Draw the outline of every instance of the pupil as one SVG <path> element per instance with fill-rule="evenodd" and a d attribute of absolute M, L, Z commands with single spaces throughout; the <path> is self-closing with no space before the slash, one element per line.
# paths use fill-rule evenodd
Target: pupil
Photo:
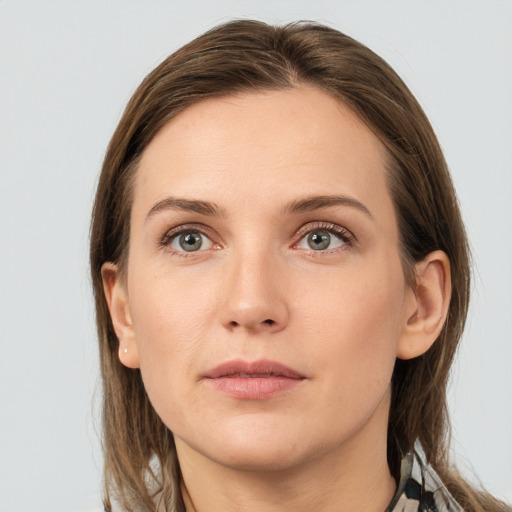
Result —
<path fill-rule="evenodd" d="M 179 242 L 181 247 L 187 252 L 191 252 L 199 249 L 202 245 L 202 241 L 200 235 L 196 233 L 190 233 L 185 235 L 181 235 Z"/>
<path fill-rule="evenodd" d="M 329 246 L 330 242 L 330 238 L 331 238 L 329 233 L 325 231 L 318 231 L 320 232 L 311 233 L 308 238 L 308 245 L 314 250 L 321 250 L 325 249 Z"/>

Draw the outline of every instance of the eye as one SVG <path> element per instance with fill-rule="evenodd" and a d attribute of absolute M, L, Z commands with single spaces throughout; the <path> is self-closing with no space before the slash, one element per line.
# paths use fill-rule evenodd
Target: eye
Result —
<path fill-rule="evenodd" d="M 195 230 L 187 230 L 176 233 L 172 233 L 168 235 L 165 245 L 168 245 L 174 252 L 195 252 L 212 248 L 213 242 L 204 234 Z"/>
<path fill-rule="evenodd" d="M 326 226 L 322 225 L 314 228 L 309 227 L 296 246 L 297 248 L 316 251 L 323 251 L 334 250 L 347 245 L 351 245 L 355 238 L 346 230 L 340 226 L 332 225 Z"/>
<path fill-rule="evenodd" d="M 333 233 L 326 230 L 316 230 L 309 233 L 301 239 L 297 247 L 318 251 L 322 251 L 328 249 L 334 249 L 343 245 L 344 241 Z"/>

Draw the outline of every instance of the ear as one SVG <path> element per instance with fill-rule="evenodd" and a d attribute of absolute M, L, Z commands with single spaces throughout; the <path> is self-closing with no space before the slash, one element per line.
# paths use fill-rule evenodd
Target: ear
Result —
<path fill-rule="evenodd" d="M 103 264 L 101 271 L 104 291 L 111 317 L 113 326 L 119 342 L 118 352 L 121 363 L 129 368 L 139 368 L 139 356 L 129 306 L 127 290 L 123 279 L 121 279 L 120 274 L 116 265 L 110 262 Z"/>
<path fill-rule="evenodd" d="M 417 263 L 415 267 L 416 275 L 416 284 L 412 289 L 408 301 L 404 328 L 398 344 L 397 355 L 399 359 L 412 359 L 425 353 L 432 345 L 440 334 L 447 316 L 451 295 L 451 288 L 450 265 L 447 255 L 442 251 L 438 250 L 431 253 L 422 261 Z"/>

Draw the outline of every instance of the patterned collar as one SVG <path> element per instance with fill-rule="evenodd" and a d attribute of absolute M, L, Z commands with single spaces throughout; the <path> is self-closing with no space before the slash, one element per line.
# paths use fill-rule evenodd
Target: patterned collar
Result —
<path fill-rule="evenodd" d="M 426 461 L 425 455 L 420 443 L 416 442 L 413 450 L 401 462 L 401 477 L 396 494 L 386 512 L 464 512 L 445 487 L 436 473 Z"/>

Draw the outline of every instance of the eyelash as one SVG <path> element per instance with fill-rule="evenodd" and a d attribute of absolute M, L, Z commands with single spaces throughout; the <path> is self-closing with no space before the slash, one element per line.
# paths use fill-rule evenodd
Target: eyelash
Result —
<path fill-rule="evenodd" d="M 294 236 L 295 241 L 292 245 L 292 248 L 297 248 L 297 246 L 307 235 L 316 231 L 325 231 L 338 237 L 344 244 L 341 248 L 328 249 L 319 251 L 311 249 L 307 252 L 318 254 L 327 254 L 352 247 L 357 244 L 357 239 L 348 229 L 333 223 L 322 221 L 311 222 L 299 228 Z M 159 246 L 167 249 L 174 255 L 185 257 L 193 256 L 195 252 L 205 252 L 203 251 L 193 251 L 189 252 L 170 249 L 171 243 L 178 237 L 183 234 L 190 233 L 196 233 L 207 237 L 215 246 L 219 243 L 214 241 L 218 237 L 213 230 L 208 229 L 206 226 L 199 224 L 184 224 L 176 227 L 166 232 L 159 242 Z"/>
<path fill-rule="evenodd" d="M 213 245 L 217 245 L 219 244 L 213 241 L 216 237 L 215 232 L 203 225 L 197 224 L 186 224 L 175 227 L 166 232 L 160 241 L 159 245 L 163 248 L 168 249 L 173 255 L 177 255 L 183 257 L 188 257 L 193 256 L 195 252 L 203 252 L 201 251 L 192 251 L 190 252 L 173 250 L 170 246 L 176 238 L 183 234 L 196 233 L 204 236 L 211 240 Z"/>
<path fill-rule="evenodd" d="M 357 238 L 347 229 L 339 225 L 323 221 L 318 221 L 309 223 L 301 227 L 297 232 L 296 238 L 299 240 L 293 244 L 295 248 L 307 235 L 316 231 L 325 231 L 331 234 L 333 234 L 344 242 L 344 246 L 340 248 L 330 249 L 320 251 L 316 251 L 312 249 L 309 252 L 317 254 L 327 254 L 343 250 L 343 247 L 348 248 L 355 246 L 357 242 Z"/>

